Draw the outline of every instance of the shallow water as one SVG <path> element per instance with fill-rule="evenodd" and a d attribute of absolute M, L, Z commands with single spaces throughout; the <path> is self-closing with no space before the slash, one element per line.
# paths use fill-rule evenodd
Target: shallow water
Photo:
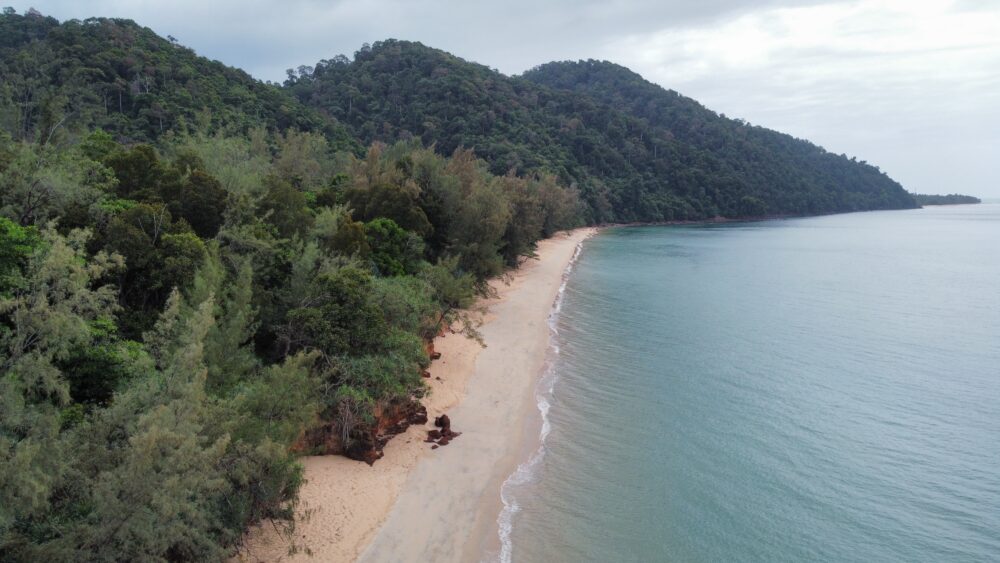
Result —
<path fill-rule="evenodd" d="M 511 528 L 509 548 L 513 561 L 998 561 L 1000 552 L 1000 204 L 867 213 L 721 226 L 617 228 L 588 241 L 569 281 L 556 325 L 559 352 L 541 389 L 550 430 L 538 460 L 521 482 L 504 488 Z"/>

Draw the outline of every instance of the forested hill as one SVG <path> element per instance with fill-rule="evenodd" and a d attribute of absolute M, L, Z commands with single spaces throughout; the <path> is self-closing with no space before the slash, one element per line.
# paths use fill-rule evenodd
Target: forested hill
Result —
<path fill-rule="evenodd" d="M 363 47 L 352 59 L 340 56 L 294 72 L 282 88 L 256 80 L 242 71 L 208 59 L 129 20 L 95 18 L 62 22 L 36 13 L 0 15 L 0 125 L 15 138 L 48 143 L 62 136 L 77 138 L 98 127 L 124 142 L 151 142 L 170 131 L 191 127 L 243 133 L 254 127 L 321 132 L 335 149 L 359 154 L 363 145 L 416 138 L 445 156 L 462 147 L 474 149 L 494 174 L 550 172 L 580 192 L 586 221 L 595 223 L 823 213 L 916 206 L 909 194 L 875 167 L 827 152 L 809 142 L 719 116 L 696 102 L 646 81 L 623 67 L 601 62 L 549 63 L 515 78 L 418 43 L 390 40 Z"/>
<path fill-rule="evenodd" d="M 539 67 L 521 77 L 511 77 L 418 43 L 390 40 L 360 49 L 352 60 L 342 56 L 299 69 L 285 84 L 303 103 L 320 109 L 348 126 L 363 142 L 418 138 L 445 154 L 460 146 L 470 147 L 491 164 L 492 172 L 547 170 L 579 188 L 591 221 L 652 221 L 790 214 L 804 214 L 914 207 L 915 203 L 902 187 L 875 167 L 833 154 L 805 141 L 719 116 L 690 100 L 645 81 L 629 70 L 605 62 L 553 63 Z"/>
<path fill-rule="evenodd" d="M 0 126 L 18 139 L 36 140 L 44 143 L 59 135 L 82 133 L 99 127 L 129 142 L 151 141 L 169 130 L 198 123 L 238 131 L 260 126 L 281 130 L 293 129 L 323 132 L 336 146 L 358 150 L 352 138 L 336 123 L 299 103 L 280 88 L 255 79 L 243 71 L 200 56 L 171 39 L 164 38 L 130 20 L 98 18 L 62 22 L 33 11 L 21 16 L 8 9 L 0 18 Z"/>
<path fill-rule="evenodd" d="M 539 66 L 525 73 L 524 78 L 541 85 L 586 95 L 644 121 L 658 137 L 673 138 L 698 150 L 711 152 L 722 160 L 722 174 L 736 176 L 753 195 L 781 207 L 770 212 L 802 212 L 804 202 L 836 211 L 867 208 L 905 208 L 915 206 L 912 198 L 876 166 L 842 155 L 833 154 L 805 140 L 715 113 L 694 100 L 650 82 L 625 67 L 604 61 L 587 60 L 576 62 L 554 62 Z"/>
<path fill-rule="evenodd" d="M 915 200 L 920 206 L 937 205 L 948 205 L 971 204 L 977 204 L 982 203 L 981 199 L 974 196 L 958 194 L 937 195 L 919 194 L 912 194 Z"/>

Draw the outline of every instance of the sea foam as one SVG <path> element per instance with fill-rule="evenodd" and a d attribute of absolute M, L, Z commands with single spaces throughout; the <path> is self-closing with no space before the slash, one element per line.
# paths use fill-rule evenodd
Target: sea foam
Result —
<path fill-rule="evenodd" d="M 579 242 L 563 274 L 560 286 L 548 317 L 548 324 L 550 332 L 550 341 L 543 373 L 536 388 L 536 399 L 542 422 L 540 431 L 538 447 L 526 461 L 520 464 L 501 486 L 501 499 L 504 505 L 497 519 L 501 548 L 498 559 L 502 563 L 510 563 L 512 559 L 512 542 L 511 538 L 514 516 L 521 510 L 517 500 L 516 489 L 535 480 L 546 451 L 546 439 L 551 429 L 549 415 L 555 383 L 558 379 L 558 358 L 560 351 L 558 340 L 558 324 L 568 280 L 583 248 L 583 242 Z"/>

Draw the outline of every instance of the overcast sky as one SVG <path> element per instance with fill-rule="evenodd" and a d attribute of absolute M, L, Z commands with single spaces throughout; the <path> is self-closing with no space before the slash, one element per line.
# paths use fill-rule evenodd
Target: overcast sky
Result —
<path fill-rule="evenodd" d="M 910 191 L 928 193 L 960 192 L 1000 198 L 1000 0 L 514 0 L 485 2 L 425 0 L 287 0 L 280 2 L 257 0 L 39 0 L 7 2 L 20 12 L 30 7 L 61 19 L 102 16 L 131 18 L 165 36 L 169 34 L 198 53 L 244 69 L 260 79 L 281 81 L 286 69 L 358 50 L 362 43 L 388 38 L 416 40 L 513 75 L 550 60 L 597 58 L 625 65 L 652 81 L 696 99 L 715 111 L 811 140 L 836 153 L 846 153 L 880 166 Z"/>

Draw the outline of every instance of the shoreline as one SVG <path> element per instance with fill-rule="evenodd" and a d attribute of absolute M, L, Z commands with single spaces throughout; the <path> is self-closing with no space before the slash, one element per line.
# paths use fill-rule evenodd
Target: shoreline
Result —
<path fill-rule="evenodd" d="M 815 218 L 858 213 L 867 213 L 885 211 L 905 211 L 922 209 L 924 206 L 878 209 L 801 214 L 781 214 L 746 216 L 738 217 L 717 216 L 703 219 L 685 220 L 641 221 L 614 223 L 602 223 L 591 228 L 602 229 L 620 227 L 665 226 L 702 226 L 761 222 L 782 220 Z M 933 204 L 929 207 L 939 207 L 945 205 L 973 205 L 971 204 Z"/>
<path fill-rule="evenodd" d="M 500 486 L 500 509 L 493 529 L 495 533 L 484 538 L 480 551 L 484 555 L 481 559 L 508 563 L 512 561 L 512 535 L 513 517 L 520 509 L 509 488 L 525 484 L 536 476 L 535 469 L 545 456 L 545 441 L 551 429 L 549 415 L 554 387 L 558 378 L 555 368 L 559 353 L 558 334 L 557 327 L 569 279 L 583 249 L 583 244 L 594 232 L 577 243 L 572 257 L 563 271 L 558 291 L 546 320 L 549 338 L 543 363 L 539 371 L 538 379 L 532 387 L 531 395 L 535 408 L 524 417 L 521 454 L 517 458 L 523 460 L 515 466 Z"/>
<path fill-rule="evenodd" d="M 423 399 L 430 420 L 447 412 L 456 431 L 464 433 L 451 444 L 432 451 L 424 439 L 432 424 L 413 426 L 387 443 L 384 456 L 372 466 L 340 456 L 309 456 L 302 458 L 306 481 L 301 490 L 295 530 L 290 541 L 265 523 L 251 531 L 245 550 L 232 561 L 317 561 L 392 560 L 477 561 L 487 551 L 499 553 L 498 517 L 504 506 L 500 496 L 503 483 L 537 448 L 541 421 L 535 394 L 546 363 L 550 337 L 549 318 L 569 266 L 581 243 L 599 230 L 589 227 L 560 233 L 539 242 L 535 258 L 527 260 L 505 280 L 490 281 L 498 295 L 478 302 L 486 310 L 480 329 L 487 347 L 460 335 L 447 332 L 433 343 L 442 356 L 430 364 L 429 395 Z"/>

